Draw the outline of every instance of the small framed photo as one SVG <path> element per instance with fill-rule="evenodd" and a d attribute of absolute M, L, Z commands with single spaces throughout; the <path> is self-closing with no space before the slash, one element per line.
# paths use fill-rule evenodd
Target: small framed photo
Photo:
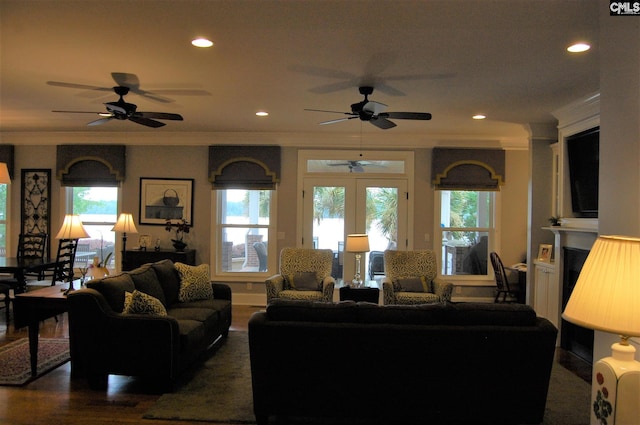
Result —
<path fill-rule="evenodd" d="M 140 250 L 145 251 L 146 251 L 148 247 L 150 247 L 152 243 L 151 240 L 151 235 L 147 234 L 140 234 L 138 239 L 138 243 Z"/>
<path fill-rule="evenodd" d="M 550 244 L 540 244 L 539 246 L 538 259 L 540 261 L 549 262 L 551 261 L 552 247 L 554 247 Z"/>

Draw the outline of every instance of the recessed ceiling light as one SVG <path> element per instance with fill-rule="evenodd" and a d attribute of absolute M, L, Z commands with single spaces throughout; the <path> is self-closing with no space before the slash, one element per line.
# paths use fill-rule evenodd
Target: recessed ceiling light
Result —
<path fill-rule="evenodd" d="M 477 114 L 472 116 L 472 118 L 475 120 L 481 120 L 486 119 L 486 116 L 482 114 Z"/>
<path fill-rule="evenodd" d="M 213 46 L 213 42 L 205 38 L 197 38 L 193 40 L 192 39 L 191 44 L 196 47 L 207 48 Z"/>
<path fill-rule="evenodd" d="M 567 48 L 567 52 L 568 51 L 572 53 L 577 53 L 584 52 L 590 49 L 591 46 L 589 44 L 580 42 L 572 45 Z"/>
<path fill-rule="evenodd" d="M 256 115 L 261 117 L 265 117 L 269 115 L 269 113 L 265 111 L 260 111 L 256 112 Z"/>

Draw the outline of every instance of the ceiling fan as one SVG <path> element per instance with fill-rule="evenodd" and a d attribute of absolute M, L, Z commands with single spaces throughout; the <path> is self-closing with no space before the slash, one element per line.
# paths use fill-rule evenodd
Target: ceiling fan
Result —
<path fill-rule="evenodd" d="M 395 127 L 395 123 L 389 120 L 389 118 L 396 119 L 421 120 L 429 120 L 433 117 L 430 113 L 414 112 L 385 112 L 387 105 L 377 102 L 368 100 L 368 96 L 373 93 L 373 87 L 367 86 L 359 87 L 359 92 L 364 96 L 364 100 L 351 105 L 351 112 L 346 112 L 332 111 L 313 109 L 304 109 L 308 111 L 336 113 L 347 115 L 349 117 L 321 122 L 320 125 L 332 124 L 356 118 L 358 118 L 363 121 L 367 121 L 381 129 L 389 129 Z"/>
<path fill-rule="evenodd" d="M 89 122 L 87 125 L 91 126 L 100 125 L 115 119 L 122 120 L 129 120 L 142 125 L 155 128 L 161 127 L 166 124 L 157 119 L 168 120 L 183 120 L 182 116 L 174 113 L 154 112 L 137 112 L 137 105 L 130 103 L 124 102 L 124 96 L 129 93 L 130 88 L 126 86 L 116 86 L 111 89 L 120 97 L 117 101 L 104 103 L 107 112 L 70 111 L 62 110 L 54 110 L 51 112 L 74 113 L 86 113 L 97 114 L 102 117 L 96 120 Z"/>

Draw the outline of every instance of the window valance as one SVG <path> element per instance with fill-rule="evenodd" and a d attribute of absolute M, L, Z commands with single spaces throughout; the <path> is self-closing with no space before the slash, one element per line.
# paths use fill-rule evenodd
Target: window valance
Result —
<path fill-rule="evenodd" d="M 505 181 L 505 152 L 501 149 L 464 149 L 434 148 L 432 156 L 432 182 L 437 190 L 498 190 Z"/>
<path fill-rule="evenodd" d="M 277 146 L 221 145 L 223 146 L 209 146 L 209 178 L 214 189 L 264 189 L 273 190 L 279 181 L 281 161 L 281 148 Z"/>
<path fill-rule="evenodd" d="M 0 144 L 0 162 L 6 163 L 11 180 L 15 179 L 14 170 L 14 145 L 8 144 Z"/>
<path fill-rule="evenodd" d="M 116 186 L 125 179 L 126 163 L 126 145 L 109 145 L 105 146 L 95 145 L 57 145 L 57 177 L 62 186 Z"/>

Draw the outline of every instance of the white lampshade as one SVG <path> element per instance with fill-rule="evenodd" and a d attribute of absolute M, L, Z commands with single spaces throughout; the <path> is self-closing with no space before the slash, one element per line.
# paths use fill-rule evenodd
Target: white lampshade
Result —
<path fill-rule="evenodd" d="M 5 163 L 0 163 L 0 184 L 10 184 L 11 182 L 10 176 L 8 170 L 7 164 Z"/>
<path fill-rule="evenodd" d="M 78 215 L 73 215 L 67 214 L 65 217 L 62 225 L 58 233 L 55 238 L 58 239 L 72 239 L 89 238 L 90 236 L 84 227 L 83 224 Z"/>
<path fill-rule="evenodd" d="M 600 236 L 594 244 L 583 266 L 578 279 L 562 316 L 566 320 L 584 327 L 625 336 L 640 336 L 640 239 L 622 236 Z"/>
<path fill-rule="evenodd" d="M 132 214 L 128 213 L 121 213 L 116 223 L 112 229 L 112 231 L 128 233 L 138 233 L 137 229 L 136 229 Z"/>
<path fill-rule="evenodd" d="M 347 237 L 346 245 L 345 249 L 347 252 L 358 253 L 368 252 L 370 250 L 369 245 L 369 240 L 367 234 L 348 234 Z"/>

